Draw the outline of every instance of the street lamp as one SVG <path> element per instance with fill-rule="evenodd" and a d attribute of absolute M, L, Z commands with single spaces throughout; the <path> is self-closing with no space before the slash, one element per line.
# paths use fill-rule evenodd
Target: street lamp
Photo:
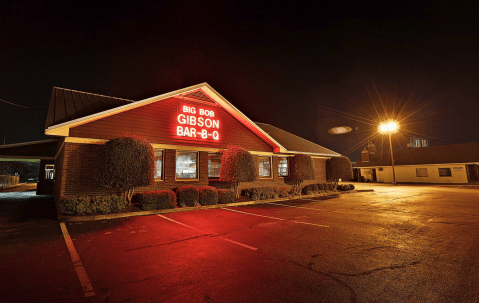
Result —
<path fill-rule="evenodd" d="M 379 132 L 384 134 L 388 134 L 389 136 L 390 149 L 392 166 L 393 180 L 393 185 L 396 185 L 395 175 L 394 166 L 393 152 L 391 138 L 391 134 L 395 133 L 399 129 L 399 125 L 396 121 L 390 120 L 391 121 L 384 122 L 379 125 Z"/>

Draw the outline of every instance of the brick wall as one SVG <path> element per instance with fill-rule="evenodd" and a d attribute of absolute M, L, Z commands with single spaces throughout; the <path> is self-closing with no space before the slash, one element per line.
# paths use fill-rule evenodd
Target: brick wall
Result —
<path fill-rule="evenodd" d="M 55 163 L 57 172 L 55 183 L 55 196 L 58 204 L 60 199 L 66 196 L 93 195 L 101 195 L 122 194 L 122 189 L 96 188 L 94 179 L 98 165 L 98 154 L 102 145 L 91 144 L 65 143 Z M 176 155 L 176 150 L 166 150 L 164 158 L 164 180 L 155 182 L 153 186 L 140 187 L 135 189 L 135 193 L 158 190 L 174 190 L 179 187 L 186 185 L 198 186 L 210 185 L 219 188 L 227 188 L 227 184 L 214 180 L 208 180 L 208 152 L 199 152 L 199 180 L 185 181 L 179 181 L 175 180 Z M 240 184 L 240 189 L 244 188 L 262 186 L 285 186 L 290 188 L 291 184 L 287 178 L 280 178 L 277 171 L 278 163 L 278 156 L 273 156 L 272 166 L 273 178 L 260 178 L 254 182 L 245 182 Z M 308 180 L 304 181 L 304 185 L 316 183 L 326 183 L 325 168 L 326 159 L 313 159 L 315 170 L 315 180 Z M 257 168 L 259 156 L 253 155 Z"/>

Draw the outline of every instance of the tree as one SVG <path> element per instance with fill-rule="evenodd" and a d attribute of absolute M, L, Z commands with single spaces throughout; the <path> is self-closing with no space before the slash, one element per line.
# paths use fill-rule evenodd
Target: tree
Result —
<path fill-rule="evenodd" d="M 298 154 L 291 158 L 290 159 L 290 175 L 289 180 L 293 181 L 293 187 L 297 193 L 301 191 L 302 184 L 304 180 L 310 180 L 315 179 L 313 160 L 312 160 L 311 156 L 302 154 Z"/>
<path fill-rule="evenodd" d="M 336 189 L 339 179 L 348 180 L 352 178 L 352 168 L 350 160 L 346 157 L 334 157 L 326 161 L 326 176 L 327 182 L 331 182 Z"/>
<path fill-rule="evenodd" d="M 110 140 L 103 145 L 99 155 L 99 164 L 97 173 L 96 184 L 99 187 L 114 188 L 123 188 L 125 197 L 130 205 L 135 187 L 143 186 L 154 185 L 154 155 L 153 146 L 145 139 L 137 136 L 135 137 L 121 137 Z"/>
<path fill-rule="evenodd" d="M 231 184 L 236 198 L 239 198 L 239 194 L 238 189 L 240 182 L 251 182 L 257 180 L 257 171 L 253 156 L 253 155 L 240 146 L 230 145 L 227 149 L 222 152 L 221 168 L 220 175 L 220 181 L 227 182 Z"/>

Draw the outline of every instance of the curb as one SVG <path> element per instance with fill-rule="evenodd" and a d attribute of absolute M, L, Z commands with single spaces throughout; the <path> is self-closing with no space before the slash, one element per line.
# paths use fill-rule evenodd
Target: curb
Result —
<path fill-rule="evenodd" d="M 263 200 L 242 202 L 225 204 L 208 205 L 204 206 L 190 207 L 185 207 L 170 209 L 165 209 L 157 210 L 122 213 L 118 213 L 99 215 L 76 216 L 58 215 L 58 219 L 63 222 L 82 222 L 103 220 L 108 219 L 112 219 L 159 214 L 165 214 L 169 213 L 190 211 L 199 210 L 205 210 L 218 208 L 233 207 L 237 206 L 261 204 L 296 199 L 317 197 L 326 196 L 336 196 L 343 194 L 365 192 L 372 192 L 375 190 L 354 190 L 338 192 L 319 194 L 308 195 L 274 199 Z"/>

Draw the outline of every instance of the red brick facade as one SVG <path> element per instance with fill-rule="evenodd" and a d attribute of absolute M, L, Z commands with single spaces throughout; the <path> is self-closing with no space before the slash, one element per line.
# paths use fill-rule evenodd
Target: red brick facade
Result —
<path fill-rule="evenodd" d="M 58 204 L 60 199 L 67 196 L 91 195 L 89 196 L 102 195 L 121 194 L 123 190 L 114 188 L 99 188 L 95 187 L 95 181 L 96 169 L 98 166 L 98 154 L 101 148 L 100 144 L 92 144 L 68 143 L 64 143 L 55 163 L 57 171 L 55 183 L 55 196 Z M 135 192 L 142 192 L 158 190 L 174 190 L 179 187 L 186 185 L 198 186 L 210 185 L 219 188 L 226 188 L 227 184 L 220 182 L 216 179 L 208 179 L 208 152 L 199 152 L 198 173 L 199 179 L 190 181 L 179 181 L 175 179 L 176 165 L 176 150 L 169 149 L 165 151 L 163 166 L 164 179 L 160 181 L 156 181 L 154 186 L 141 187 L 136 189 Z M 286 178 L 280 178 L 278 175 L 278 156 L 273 156 L 272 167 L 273 177 L 269 178 L 260 178 L 254 182 L 245 182 L 240 184 L 240 188 L 264 186 L 281 186 L 292 187 Z M 317 183 L 326 183 L 325 164 L 327 159 L 313 158 L 316 180 L 308 180 L 304 181 L 304 185 Z M 254 155 L 257 168 L 258 166 L 258 155 Z"/>

